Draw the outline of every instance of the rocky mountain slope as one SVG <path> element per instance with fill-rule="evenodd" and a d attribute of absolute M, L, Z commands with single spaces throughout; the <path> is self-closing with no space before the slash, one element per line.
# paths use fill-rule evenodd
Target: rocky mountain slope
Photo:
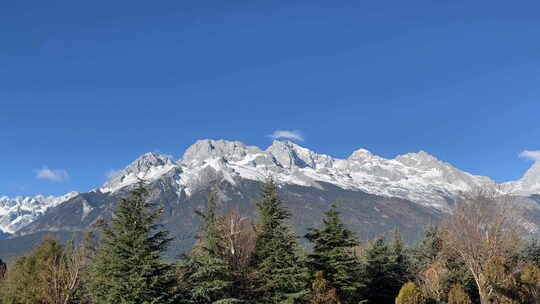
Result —
<path fill-rule="evenodd" d="M 0 235 L 3 233 L 13 233 L 32 222 L 44 214 L 46 210 L 72 198 L 79 194 L 76 192 L 72 192 L 63 196 L 57 197 L 51 196 L 47 197 L 40 195 L 33 197 L 22 197 L 10 198 L 4 196 L 0 198 Z"/>
<path fill-rule="evenodd" d="M 477 188 L 488 188 L 501 193 L 515 194 L 527 197 L 540 192 L 540 164 L 535 164 L 521 180 L 500 185 L 487 177 L 477 176 L 462 171 L 424 152 L 404 154 L 392 159 L 385 159 L 362 149 L 355 151 L 346 160 L 316 153 L 289 141 L 275 141 L 265 150 L 234 141 L 212 140 L 200 140 L 186 150 L 182 158 L 175 161 L 166 156 L 150 153 L 142 155 L 101 187 L 86 193 L 70 193 L 62 197 L 0 198 L 0 229 L 4 232 L 13 234 L 12 238 L 0 242 L 13 242 L 18 238 L 49 232 L 66 233 L 77 233 L 87 228 L 98 216 L 109 216 L 113 209 L 113 203 L 140 179 L 147 181 L 151 191 L 151 199 L 163 203 L 166 211 L 162 222 L 179 238 L 175 249 L 189 248 L 194 239 L 195 228 L 198 223 L 193 211 L 202 208 L 210 191 L 216 191 L 220 194 L 223 209 L 234 207 L 247 214 L 254 214 L 253 200 L 257 199 L 260 183 L 270 176 L 280 184 L 282 194 L 294 215 L 293 224 L 300 234 L 317 223 L 330 202 L 339 200 L 347 222 L 365 239 L 397 227 L 404 231 L 405 236 L 411 240 L 415 238 L 423 225 L 438 220 L 457 196 Z M 526 204 L 535 208 L 538 203 L 531 199 L 526 199 Z"/>

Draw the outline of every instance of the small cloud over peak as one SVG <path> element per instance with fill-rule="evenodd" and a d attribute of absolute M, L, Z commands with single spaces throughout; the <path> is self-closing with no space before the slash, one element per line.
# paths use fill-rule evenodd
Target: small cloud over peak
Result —
<path fill-rule="evenodd" d="M 297 130 L 275 130 L 270 136 L 271 138 L 276 139 L 290 139 L 299 141 L 303 142 L 304 140 L 303 136 L 301 132 Z"/>
<path fill-rule="evenodd" d="M 44 167 L 38 170 L 36 170 L 36 178 L 48 180 L 56 182 L 64 182 L 68 180 L 69 179 L 69 175 L 66 170 L 52 170 L 45 166 Z"/>
<path fill-rule="evenodd" d="M 536 162 L 540 162 L 540 150 L 533 150 L 535 151 L 528 150 L 524 150 L 518 155 L 521 157 L 530 159 Z"/>

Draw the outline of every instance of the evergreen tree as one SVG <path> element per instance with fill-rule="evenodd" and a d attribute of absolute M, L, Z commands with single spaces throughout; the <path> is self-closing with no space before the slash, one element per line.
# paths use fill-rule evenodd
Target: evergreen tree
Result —
<path fill-rule="evenodd" d="M 161 225 L 156 223 L 162 211 L 154 204 L 147 201 L 147 191 L 141 181 L 137 187 L 129 193 L 129 198 L 120 198 L 113 216 L 109 223 L 103 221 L 100 226 L 102 234 L 101 243 L 93 260 L 88 287 L 93 302 L 100 304 L 118 303 L 127 304 L 144 304 L 171 303 L 174 299 L 171 292 L 174 282 L 171 273 L 171 267 L 161 261 L 161 256 L 171 240 L 168 236 L 168 231 L 161 230 Z"/>
<path fill-rule="evenodd" d="M 308 272 L 300 255 L 296 236 L 290 227 L 286 223 L 290 216 L 288 212 L 283 206 L 283 202 L 279 199 L 276 184 L 270 179 L 264 184 L 261 195 L 261 199 L 256 203 L 260 220 L 257 231 L 258 235 L 252 262 L 255 273 L 254 287 L 259 296 L 257 303 L 294 303 L 299 299 L 304 298 L 307 293 Z"/>
<path fill-rule="evenodd" d="M 4 263 L 0 258 L 0 281 L 4 280 L 6 272 L 7 272 L 7 267 L 6 263 Z"/>
<path fill-rule="evenodd" d="M 395 271 L 400 268 L 396 266 L 396 259 L 394 250 L 386 244 L 386 243 L 383 237 L 376 239 L 366 251 L 365 256 L 365 262 L 364 277 L 366 281 L 366 298 L 368 303 L 387 304 L 392 304 L 400 291 L 402 278 L 400 274 Z"/>
<path fill-rule="evenodd" d="M 361 266 L 359 261 L 352 251 L 353 247 L 359 245 L 353 232 L 346 227 L 341 220 L 336 204 L 333 204 L 330 209 L 326 212 L 322 224 L 322 229 L 314 228 L 305 236 L 313 245 L 313 254 L 309 255 L 308 260 L 312 273 L 323 273 L 330 286 L 336 289 L 338 295 L 343 303 L 357 303 L 359 298 L 359 292 L 363 286 L 360 281 L 359 277 Z"/>
<path fill-rule="evenodd" d="M 200 237 L 199 242 L 195 247 L 191 256 L 185 258 L 181 266 L 181 280 L 185 282 L 185 287 L 183 291 L 186 303 L 205 303 L 212 304 L 239 303 L 243 302 L 234 296 L 234 281 L 231 267 L 225 259 L 223 244 L 223 235 L 221 232 L 222 217 L 218 216 L 217 211 L 217 202 L 216 195 L 212 194 L 209 199 L 206 213 L 197 212 L 204 222 L 200 228 Z"/>
<path fill-rule="evenodd" d="M 409 253 L 406 248 L 404 244 L 398 229 L 394 230 L 394 238 L 392 246 L 393 258 L 393 267 L 394 265 L 393 274 L 395 278 L 397 286 L 395 287 L 401 286 L 405 283 L 413 279 L 411 261 Z"/>
<path fill-rule="evenodd" d="M 469 297 L 469 296 L 462 287 L 462 286 L 458 284 L 454 284 L 456 285 L 453 285 L 449 292 L 448 297 L 448 304 L 470 304 L 472 303 Z"/>
<path fill-rule="evenodd" d="M 309 302 L 311 304 L 341 304 L 337 295 L 336 289 L 329 286 L 329 282 L 325 279 L 324 280 L 323 272 L 319 271 L 315 273 L 315 278 L 312 284 L 312 290 Z"/>
<path fill-rule="evenodd" d="M 521 249 L 520 254 L 520 258 L 523 260 L 533 262 L 536 266 L 540 267 L 540 241 L 537 239 L 531 239 L 526 242 L 524 247 Z"/>
<path fill-rule="evenodd" d="M 442 249 L 442 239 L 440 238 L 438 228 L 435 226 L 431 225 L 427 226 L 422 237 L 417 245 L 412 251 L 412 265 L 414 272 L 418 273 L 424 271 L 431 265 Z"/>
<path fill-rule="evenodd" d="M 411 282 L 408 282 L 403 285 L 395 301 L 395 304 L 421 304 L 425 303 L 424 299 L 420 290 L 415 283 Z"/>
<path fill-rule="evenodd" d="M 455 285 L 459 285 L 460 288 L 463 289 L 470 299 L 472 303 L 479 303 L 480 299 L 477 286 L 474 279 L 472 275 L 462 260 L 455 256 L 451 254 L 446 254 L 446 267 L 450 270 L 447 274 L 443 281 L 444 290 L 450 291 Z"/>

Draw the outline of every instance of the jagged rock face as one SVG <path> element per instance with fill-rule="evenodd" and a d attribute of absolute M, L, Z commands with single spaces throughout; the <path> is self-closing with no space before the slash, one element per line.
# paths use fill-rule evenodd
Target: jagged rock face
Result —
<path fill-rule="evenodd" d="M 236 141 L 212 140 L 200 140 L 188 148 L 179 162 L 181 164 L 192 167 L 199 165 L 210 159 L 221 158 L 226 161 L 239 161 L 245 158 L 249 154 L 253 154 L 263 152 L 257 147 L 249 147 L 240 142 Z"/>
<path fill-rule="evenodd" d="M 101 189 L 106 192 L 113 192 L 119 190 L 123 187 L 136 183 L 140 180 L 151 180 L 157 178 L 163 174 L 176 167 L 176 166 L 172 160 L 166 156 L 159 155 L 155 153 L 146 153 L 127 166 L 124 170 L 116 173 L 111 180 L 104 184 Z"/>
<path fill-rule="evenodd" d="M 56 206 L 69 199 L 76 196 L 78 192 L 72 192 L 58 198 L 53 196 L 47 197 L 39 195 L 34 197 L 18 197 L 16 198 L 0 197 L 0 238 L 3 233 L 13 233 L 32 222 L 45 213 L 50 208 Z"/>
<path fill-rule="evenodd" d="M 525 174 L 522 179 L 513 182 L 509 182 L 502 185 L 503 189 L 506 191 L 522 195 L 531 195 L 540 193 L 540 163 L 538 160 Z"/>
<path fill-rule="evenodd" d="M 142 155 L 100 188 L 86 193 L 69 195 L 58 198 L 37 198 L 0 199 L 0 230 L 14 233 L 17 238 L 47 231 L 65 232 L 76 232 L 84 230 L 99 216 L 110 216 L 115 201 L 140 180 L 144 180 L 151 186 L 152 200 L 164 204 L 167 211 L 164 222 L 180 241 L 178 248 L 187 248 L 194 236 L 197 220 L 193 215 L 193 210 L 202 208 L 210 191 L 218 190 L 224 206 L 239 207 L 243 213 L 254 214 L 253 200 L 257 199 L 261 183 L 270 177 L 278 182 L 294 216 L 293 223 L 300 232 L 317 223 L 329 203 L 340 198 L 348 221 L 353 229 L 370 236 L 382 233 L 397 226 L 407 231 L 411 239 L 425 223 L 437 220 L 448 208 L 455 198 L 468 191 L 478 188 L 487 188 L 501 193 L 520 194 L 540 193 L 540 165 L 534 165 L 520 181 L 498 185 L 488 177 L 476 176 L 462 171 L 424 152 L 404 154 L 392 159 L 377 156 L 364 149 L 355 150 L 346 160 L 316 153 L 289 141 L 275 141 L 265 150 L 255 147 L 247 146 L 240 142 L 219 140 L 200 140 L 190 147 L 177 162 L 166 156 L 150 153 Z M 535 199 L 526 201 L 530 208 L 539 208 Z"/>

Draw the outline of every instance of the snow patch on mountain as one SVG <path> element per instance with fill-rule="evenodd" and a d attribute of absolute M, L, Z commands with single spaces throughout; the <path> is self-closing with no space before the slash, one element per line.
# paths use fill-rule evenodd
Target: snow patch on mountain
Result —
<path fill-rule="evenodd" d="M 101 188 L 94 190 L 106 193 L 114 193 L 133 185 L 142 180 L 147 182 L 166 181 L 175 189 L 178 196 L 190 195 L 214 182 L 227 182 L 233 186 L 243 179 L 261 181 L 271 178 L 282 184 L 290 184 L 324 189 L 325 182 L 347 190 L 360 191 L 377 195 L 404 199 L 439 210 L 447 210 L 449 201 L 461 194 L 480 188 L 487 188 L 500 193 L 521 195 L 540 194 L 540 162 L 538 162 L 518 181 L 501 184 L 497 184 L 488 177 L 474 175 L 460 170 L 445 162 L 439 160 L 426 152 L 410 153 L 388 159 L 375 155 L 364 149 L 355 150 L 346 160 L 316 153 L 289 141 L 275 141 L 265 150 L 236 141 L 214 140 L 205 139 L 198 141 L 188 148 L 180 159 L 175 161 L 166 156 L 153 153 L 147 153 L 138 158 L 104 184 Z M 49 208 L 57 205 L 75 196 L 78 193 L 70 193 L 62 197 L 0 198 L 0 229 L 5 232 L 14 232 L 35 220 Z M 83 217 L 91 211 L 90 206 L 84 206 Z"/>
<path fill-rule="evenodd" d="M 148 166 L 133 165 L 140 163 L 141 159 L 137 160 L 101 189 L 105 192 L 113 192 L 136 182 L 137 178 L 143 178 L 150 181 L 155 180 L 175 167 L 180 173 L 177 181 L 178 193 L 183 192 L 189 195 L 201 187 L 216 179 L 221 179 L 234 185 L 238 179 L 262 181 L 270 177 L 281 183 L 322 188 L 321 182 L 329 183 L 348 190 L 362 191 L 373 194 L 406 199 L 440 209 L 446 208 L 448 200 L 456 195 L 481 187 L 497 188 L 495 182 L 486 177 L 472 175 L 455 168 L 449 164 L 441 161 L 423 151 L 401 155 L 393 159 L 388 159 L 377 156 L 364 149 L 355 150 L 348 159 L 340 159 L 314 152 L 289 141 L 275 141 L 265 150 L 235 141 L 213 140 L 200 140 L 187 149 L 181 159 L 174 163 L 167 158 L 155 154 L 148 156 L 152 160 L 147 162 Z M 138 170 L 127 170 L 134 167 Z"/>
<path fill-rule="evenodd" d="M 44 214 L 47 209 L 54 207 L 78 195 L 78 192 L 71 192 L 62 196 L 49 196 L 47 197 L 40 195 L 33 197 L 19 197 L 13 198 L 5 197 L 0 197 L 0 231 L 9 233 L 13 233 L 32 222 L 40 216 Z"/>

